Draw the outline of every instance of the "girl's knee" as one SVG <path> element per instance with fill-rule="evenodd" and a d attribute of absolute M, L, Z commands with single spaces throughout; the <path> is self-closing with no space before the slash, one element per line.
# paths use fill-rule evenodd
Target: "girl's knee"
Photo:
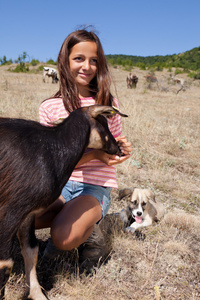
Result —
<path fill-rule="evenodd" d="M 61 250 L 71 250 L 78 247 L 83 243 L 85 242 L 92 232 L 93 230 L 93 226 L 85 230 L 85 232 L 80 233 L 80 231 L 67 230 L 63 231 L 53 228 L 51 230 L 51 234 L 54 245 Z"/>
<path fill-rule="evenodd" d="M 69 242 L 65 240 L 64 242 L 63 240 L 53 237 L 52 235 L 52 239 L 54 244 L 58 249 L 67 251 L 68 249 L 68 251 L 73 249 L 74 248 L 72 243 Z"/>
<path fill-rule="evenodd" d="M 71 250 L 79 246 L 81 242 L 81 237 L 73 234 L 68 231 L 63 232 L 55 229 L 52 229 L 51 232 L 52 239 L 55 246 L 61 250 Z"/>
<path fill-rule="evenodd" d="M 52 240 L 55 246 L 61 250 L 71 250 L 69 249 L 68 249 L 66 241 L 68 240 L 68 234 L 65 230 L 65 234 L 60 230 L 55 228 L 51 228 L 51 234 Z"/>

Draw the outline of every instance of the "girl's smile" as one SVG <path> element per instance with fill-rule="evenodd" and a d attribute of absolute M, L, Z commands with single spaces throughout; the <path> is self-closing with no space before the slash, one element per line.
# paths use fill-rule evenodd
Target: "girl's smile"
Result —
<path fill-rule="evenodd" d="M 95 42 L 87 41 L 83 42 L 81 42 L 77 44 L 73 47 L 69 56 L 69 61 L 70 69 L 74 77 L 79 89 L 80 95 L 85 96 L 85 93 L 89 94 L 88 93 L 88 86 L 92 79 L 96 76 L 97 72 L 97 46 Z"/>

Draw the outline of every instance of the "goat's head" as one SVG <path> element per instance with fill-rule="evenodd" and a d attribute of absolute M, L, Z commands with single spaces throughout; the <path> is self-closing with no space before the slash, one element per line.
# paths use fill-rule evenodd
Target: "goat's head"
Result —
<path fill-rule="evenodd" d="M 113 154 L 122 155 L 119 147 L 118 144 L 108 128 L 108 125 L 106 117 L 110 117 L 116 114 L 118 114 L 124 117 L 128 117 L 127 115 L 123 114 L 117 109 L 114 107 L 108 106 L 94 105 L 92 106 L 87 107 L 83 108 L 88 112 L 86 113 L 90 116 L 92 127 L 91 125 L 91 130 L 90 139 L 88 147 L 90 148 L 101 149 L 110 154 Z"/>

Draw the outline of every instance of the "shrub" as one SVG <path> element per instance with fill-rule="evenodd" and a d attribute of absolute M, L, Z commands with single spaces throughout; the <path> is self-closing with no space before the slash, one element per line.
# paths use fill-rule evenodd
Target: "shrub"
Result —
<path fill-rule="evenodd" d="M 157 65 L 156 67 L 156 71 L 163 71 L 163 67 L 161 65 Z"/>
<path fill-rule="evenodd" d="M 200 72 L 198 74 L 197 72 L 194 76 L 194 79 L 200 79 Z"/>
<path fill-rule="evenodd" d="M 35 65 L 39 64 L 39 60 L 31 59 L 33 60 L 29 63 L 33 66 L 37 66 Z"/>
<path fill-rule="evenodd" d="M 200 79 L 200 72 L 198 72 L 194 75 L 194 79 Z"/>
<path fill-rule="evenodd" d="M 27 56 L 28 56 L 26 52 L 23 52 L 23 54 L 19 56 L 17 62 L 18 64 L 15 69 L 9 71 L 16 72 L 28 72 L 29 70 L 28 64 L 27 66 L 26 64 L 26 60 Z"/>
<path fill-rule="evenodd" d="M 53 59 L 49 59 L 46 63 L 47 64 L 56 65 L 57 64 L 56 61 L 55 63 Z"/>
<path fill-rule="evenodd" d="M 107 59 L 108 63 L 112 65 L 113 67 L 115 64 L 115 59 L 113 58 L 109 59 Z"/>
<path fill-rule="evenodd" d="M 183 71 L 179 69 L 176 69 L 175 71 L 175 75 L 183 73 Z"/>
<path fill-rule="evenodd" d="M 190 72 L 188 75 L 188 77 L 195 79 L 200 79 L 200 72 L 195 73 L 197 72 Z"/>
<path fill-rule="evenodd" d="M 9 71 L 20 73 L 21 72 L 28 72 L 29 71 L 29 67 L 22 63 L 18 65 L 17 65 L 15 69 Z"/>
<path fill-rule="evenodd" d="M 43 71 L 43 67 L 45 66 L 41 65 L 36 69 L 39 71 Z"/>
<path fill-rule="evenodd" d="M 146 70 L 146 66 L 145 63 L 137 63 L 137 67 L 141 68 L 139 69 L 142 70 Z"/>
<path fill-rule="evenodd" d="M 3 65 L 8 65 L 12 64 L 12 60 L 10 59 L 8 62 L 6 56 L 3 56 L 3 58 L 0 58 L 0 64 Z"/>

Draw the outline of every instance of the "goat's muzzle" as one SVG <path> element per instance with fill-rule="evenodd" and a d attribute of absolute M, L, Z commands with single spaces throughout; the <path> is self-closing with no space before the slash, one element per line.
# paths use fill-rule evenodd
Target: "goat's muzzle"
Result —
<path fill-rule="evenodd" d="M 116 151 L 116 156 L 117 154 L 120 158 L 121 157 L 125 155 L 121 150 L 119 142 L 117 142 L 118 148 L 117 153 Z"/>

